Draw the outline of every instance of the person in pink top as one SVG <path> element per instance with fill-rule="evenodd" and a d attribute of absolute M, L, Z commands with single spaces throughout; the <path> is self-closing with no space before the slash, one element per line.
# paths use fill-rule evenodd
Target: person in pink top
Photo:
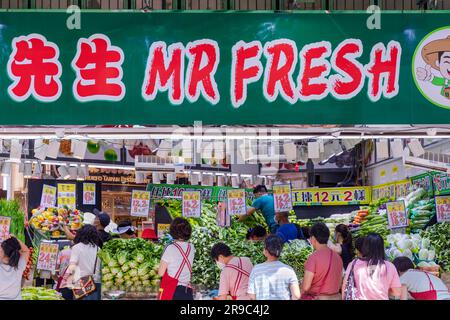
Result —
<path fill-rule="evenodd" d="M 253 265 L 249 258 L 245 257 L 237 257 L 233 256 L 230 248 L 225 243 L 216 243 L 211 250 L 211 256 L 221 271 L 218 296 L 213 299 L 218 300 L 227 300 L 229 295 L 234 300 L 250 300 L 249 296 L 247 295 L 249 279 L 250 274 L 253 268 Z"/>
<path fill-rule="evenodd" d="M 350 274 L 353 273 L 355 296 L 355 300 L 389 300 L 390 296 L 399 299 L 401 295 L 401 285 L 399 276 L 394 265 L 385 259 L 384 239 L 378 234 L 372 233 L 365 237 L 362 246 L 362 258 L 356 259 L 348 265 L 344 279 L 342 290 L 343 299 L 345 299 L 345 291 Z"/>
<path fill-rule="evenodd" d="M 339 292 L 341 284 L 343 271 L 343 264 L 341 256 L 329 248 L 327 244 L 330 236 L 330 232 L 327 226 L 323 223 L 317 223 L 312 226 L 310 233 L 311 236 L 310 241 L 315 251 L 307 260 L 305 264 L 305 271 L 302 286 L 302 300 L 340 300 L 340 296 Z"/>

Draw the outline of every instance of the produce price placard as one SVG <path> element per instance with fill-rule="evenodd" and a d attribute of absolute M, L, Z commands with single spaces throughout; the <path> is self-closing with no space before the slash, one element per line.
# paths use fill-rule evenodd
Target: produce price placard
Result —
<path fill-rule="evenodd" d="M 199 218 L 201 215 L 201 208 L 200 191 L 184 191 L 182 194 L 182 213 L 184 217 L 189 218 L 194 218 L 192 217 Z"/>
<path fill-rule="evenodd" d="M 292 191 L 293 203 L 295 206 L 338 205 L 368 204 L 371 200 L 371 187 L 344 187 L 342 188 L 315 188 L 295 190 Z"/>
<path fill-rule="evenodd" d="M 413 186 L 417 189 L 418 188 L 423 188 L 429 195 L 433 195 L 433 183 L 432 174 L 428 173 L 423 174 L 411 177 L 411 182 Z"/>
<path fill-rule="evenodd" d="M 245 189 L 229 189 L 231 190 L 227 190 L 227 211 L 230 216 L 237 215 L 245 215 L 246 213 L 246 193 Z"/>
<path fill-rule="evenodd" d="M 54 272 L 56 270 L 58 259 L 59 245 L 55 243 L 48 243 L 42 242 L 39 248 L 39 252 L 37 264 L 37 269 L 40 270 L 45 270 Z"/>
<path fill-rule="evenodd" d="M 442 195 L 450 194 L 450 174 L 443 173 L 441 174 L 435 174 L 433 177 L 434 194 L 437 196 Z"/>
<path fill-rule="evenodd" d="M 9 236 L 10 232 L 11 217 L 8 217 L 0 216 L 0 243 L 2 242 Z"/>
<path fill-rule="evenodd" d="M 149 213 L 150 205 L 150 191 L 134 190 L 132 191 L 131 210 L 130 214 L 131 216 L 140 217 L 148 217 Z"/>
<path fill-rule="evenodd" d="M 170 228 L 170 224 L 158 224 L 157 227 L 157 235 L 158 239 L 159 239 L 163 238 L 165 234 L 169 232 Z"/>
<path fill-rule="evenodd" d="M 95 183 L 83 183 L 83 205 L 95 205 L 96 203 L 96 187 Z"/>
<path fill-rule="evenodd" d="M 435 196 L 436 210 L 437 223 L 446 222 L 450 222 L 450 195 L 448 196 Z"/>
<path fill-rule="evenodd" d="M 60 183 L 62 184 L 58 184 L 57 189 L 58 193 L 57 198 L 58 206 L 59 208 L 65 206 L 70 207 L 68 208 L 75 209 L 76 207 L 76 185 L 74 184 L 64 184 Z"/>
<path fill-rule="evenodd" d="M 402 200 L 399 201 L 387 202 L 386 207 L 388 218 L 389 227 L 392 229 L 397 228 L 407 227 L 408 225 L 408 221 L 407 214 L 405 206 L 405 202 Z"/>
<path fill-rule="evenodd" d="M 371 195 L 371 199 L 372 201 L 376 201 L 383 198 L 395 198 L 396 187 L 396 183 L 385 183 L 387 184 L 382 184 L 373 186 L 372 188 Z"/>
<path fill-rule="evenodd" d="M 409 192 L 409 190 L 411 186 L 411 180 L 401 180 L 403 181 L 399 181 L 395 182 L 395 195 L 396 199 L 400 198 L 401 197 L 406 197 Z"/>
<path fill-rule="evenodd" d="M 291 186 L 288 184 L 284 184 L 286 185 L 275 185 L 272 187 L 274 200 L 274 206 L 275 212 L 283 212 L 292 210 L 293 207 L 292 200 Z"/>
<path fill-rule="evenodd" d="M 55 207 L 56 201 L 56 187 L 44 184 L 43 187 L 41 198 L 40 207 L 43 208 L 48 208 Z"/>

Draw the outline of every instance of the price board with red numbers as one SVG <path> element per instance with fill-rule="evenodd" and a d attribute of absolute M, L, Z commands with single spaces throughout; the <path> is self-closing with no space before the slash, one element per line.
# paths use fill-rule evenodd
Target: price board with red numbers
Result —
<path fill-rule="evenodd" d="M 296 206 L 310 206 L 333 205 L 358 205 L 371 203 L 371 187 L 344 187 L 342 188 L 315 188 L 295 190 L 292 191 L 293 203 Z"/>
<path fill-rule="evenodd" d="M 230 189 L 228 190 L 227 191 L 227 211 L 230 216 L 237 215 L 245 215 L 246 213 L 246 193 L 245 189 Z"/>
<path fill-rule="evenodd" d="M 150 191 L 134 190 L 132 192 L 131 206 L 131 210 L 130 214 L 131 216 L 140 217 L 148 217 L 149 213 L 150 205 Z"/>
<path fill-rule="evenodd" d="M 402 200 L 398 201 L 387 202 L 386 205 L 386 211 L 387 211 L 389 227 L 392 229 L 397 228 L 407 227 L 408 225 L 408 221 L 407 214 L 405 206 L 405 202 Z"/>
<path fill-rule="evenodd" d="M 40 270 L 52 271 L 53 273 L 56 269 L 58 260 L 59 246 L 57 243 L 51 243 L 43 242 L 40 244 L 37 265 L 37 269 Z"/>
<path fill-rule="evenodd" d="M 55 207 L 56 201 L 56 187 L 44 184 L 43 186 L 41 198 L 40 207 L 43 208 L 48 208 Z"/>
<path fill-rule="evenodd" d="M 435 197 L 436 209 L 436 215 L 437 221 L 438 223 L 445 222 L 450 222 L 450 196 L 437 196 Z"/>
<path fill-rule="evenodd" d="M 58 207 L 62 207 L 66 206 L 72 209 L 76 209 L 76 185 L 74 184 L 61 184 L 63 183 L 57 185 L 58 193 L 57 199 L 58 205 Z"/>
<path fill-rule="evenodd" d="M 11 218 L 9 217 L 0 216 L 0 243 L 4 241 L 9 235 L 10 234 L 10 230 Z"/>
<path fill-rule="evenodd" d="M 83 183 L 83 205 L 95 205 L 96 203 L 96 187 L 95 183 Z"/>
<path fill-rule="evenodd" d="M 273 191 L 274 202 L 274 206 L 275 212 L 283 212 L 292 210 L 293 206 L 292 201 L 291 186 L 288 184 L 284 184 L 282 185 L 274 185 L 272 189 Z"/>
<path fill-rule="evenodd" d="M 192 217 L 199 218 L 201 215 L 201 206 L 200 191 L 184 191 L 182 194 L 182 213 L 184 217 L 189 218 L 194 218 Z"/>

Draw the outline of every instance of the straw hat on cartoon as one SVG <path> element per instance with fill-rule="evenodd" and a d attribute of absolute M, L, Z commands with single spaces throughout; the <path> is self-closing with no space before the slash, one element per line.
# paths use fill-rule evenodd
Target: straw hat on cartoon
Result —
<path fill-rule="evenodd" d="M 439 58 L 439 52 L 450 52 L 450 35 L 446 38 L 432 41 L 423 47 L 422 52 L 422 57 L 426 63 L 436 70 L 440 70 L 436 64 L 436 60 L 437 62 Z"/>

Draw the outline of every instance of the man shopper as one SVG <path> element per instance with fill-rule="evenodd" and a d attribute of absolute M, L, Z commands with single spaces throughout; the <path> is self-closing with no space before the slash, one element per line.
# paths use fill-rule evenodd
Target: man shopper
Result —
<path fill-rule="evenodd" d="M 277 228 L 276 235 L 285 243 L 299 238 L 299 232 L 301 232 L 301 229 L 299 228 L 294 224 L 289 222 L 289 213 L 287 212 L 278 212 L 275 217 L 275 221 L 277 222 L 279 227 Z"/>
<path fill-rule="evenodd" d="M 246 215 L 241 216 L 239 220 L 242 221 L 247 217 L 253 214 L 258 210 L 260 210 L 271 233 L 276 234 L 277 224 L 275 221 L 275 217 L 274 200 L 273 196 L 268 193 L 267 187 L 263 185 L 259 185 L 254 188 L 253 192 L 255 199 L 252 204 L 248 209 Z"/>

